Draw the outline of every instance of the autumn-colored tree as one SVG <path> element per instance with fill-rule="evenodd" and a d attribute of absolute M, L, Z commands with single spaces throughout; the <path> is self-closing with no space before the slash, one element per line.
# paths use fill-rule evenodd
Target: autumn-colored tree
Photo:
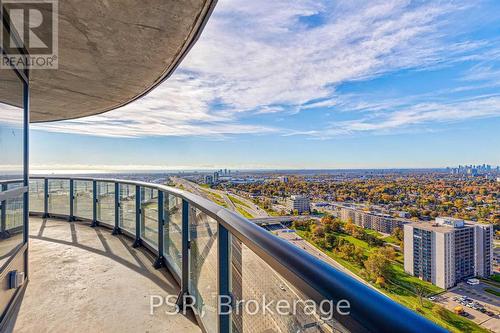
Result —
<path fill-rule="evenodd" d="M 403 229 L 401 227 L 397 227 L 395 228 L 394 228 L 391 234 L 394 237 L 400 241 L 402 241 L 404 237 Z"/>
<path fill-rule="evenodd" d="M 312 233 L 313 239 L 317 241 L 321 239 L 324 239 L 325 234 L 324 230 L 324 226 L 315 224 L 310 227 Z"/>
<path fill-rule="evenodd" d="M 379 278 L 378 276 L 375 282 L 379 287 L 384 287 L 386 283 L 385 278 L 383 276 L 379 276 Z"/>
<path fill-rule="evenodd" d="M 367 278 L 372 281 L 376 281 L 380 277 L 387 279 L 390 275 L 390 261 L 386 257 L 383 252 L 379 249 L 375 249 L 368 257 L 364 262 L 365 272 Z"/>

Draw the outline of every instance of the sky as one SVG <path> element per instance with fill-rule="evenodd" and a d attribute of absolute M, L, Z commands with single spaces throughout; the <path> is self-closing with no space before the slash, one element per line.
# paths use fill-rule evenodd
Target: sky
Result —
<path fill-rule="evenodd" d="M 456 166 L 460 164 L 500 164 L 500 1 L 312 1 L 220 0 L 199 40 L 172 76 L 145 97 L 124 107 L 101 115 L 69 121 L 33 125 L 31 135 L 31 167 L 33 171 L 66 170 L 110 171 L 115 170 L 204 169 L 228 168 L 237 169 L 412 168 Z"/>

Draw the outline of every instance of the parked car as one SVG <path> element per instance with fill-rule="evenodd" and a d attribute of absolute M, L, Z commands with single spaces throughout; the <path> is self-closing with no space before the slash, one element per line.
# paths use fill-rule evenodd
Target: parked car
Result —
<path fill-rule="evenodd" d="M 493 312 L 489 311 L 487 311 L 486 314 L 491 317 L 495 316 L 495 314 Z"/>
<path fill-rule="evenodd" d="M 480 312 L 485 313 L 488 311 L 483 307 L 484 308 L 479 309 Z"/>
<path fill-rule="evenodd" d="M 436 297 L 432 296 L 428 298 L 430 301 L 435 301 L 436 299 Z"/>

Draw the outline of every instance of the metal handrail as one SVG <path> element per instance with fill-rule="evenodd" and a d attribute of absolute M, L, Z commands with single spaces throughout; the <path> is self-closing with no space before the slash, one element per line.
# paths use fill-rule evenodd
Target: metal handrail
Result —
<path fill-rule="evenodd" d="M 318 259 L 305 251 L 263 229 L 245 218 L 204 198 L 182 190 L 164 185 L 130 180 L 82 177 L 46 176 L 35 176 L 30 179 L 55 180 L 64 180 L 102 182 L 130 185 L 153 189 L 179 197 L 190 206 L 195 207 L 218 222 L 219 226 L 237 238 L 275 271 L 292 283 L 296 288 L 316 302 L 327 300 L 336 302 L 343 299 L 348 300 L 350 304 L 350 315 L 340 315 L 336 313 L 335 318 L 342 326 L 353 332 L 447 332 L 443 328 L 362 283 L 343 272 Z M 140 233 L 135 239 L 140 241 Z M 187 280 L 180 283 L 185 284 Z M 228 325 L 219 325 L 225 327 Z"/>

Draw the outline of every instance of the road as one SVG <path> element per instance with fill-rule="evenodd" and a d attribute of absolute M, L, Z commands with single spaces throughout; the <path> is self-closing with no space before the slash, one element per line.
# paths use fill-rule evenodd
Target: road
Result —
<path fill-rule="evenodd" d="M 229 193 L 225 191 L 208 188 L 202 188 L 197 184 L 193 182 L 177 177 L 172 177 L 171 179 L 177 187 L 181 185 L 185 190 L 192 193 L 203 197 L 211 201 L 211 199 L 207 192 L 213 193 L 214 195 L 222 197 L 226 205 L 229 210 L 237 212 L 237 206 L 242 209 L 246 211 L 250 214 L 255 217 L 269 217 L 268 213 L 253 203 L 252 201 L 232 193 L 230 195 L 237 199 L 246 205 L 235 204 L 229 197 Z"/>
<path fill-rule="evenodd" d="M 293 305 L 294 300 L 303 299 L 307 298 L 303 295 L 290 284 L 283 277 L 278 274 L 253 252 L 245 246 L 236 242 L 240 245 L 233 244 L 233 259 L 240 258 L 241 262 L 235 264 L 233 273 L 236 279 L 241 281 L 243 299 L 252 300 L 252 299 L 259 300 L 263 294 L 270 300 L 284 300 Z M 306 314 L 301 304 L 294 315 L 288 315 L 284 316 L 278 315 L 269 315 L 247 316 L 244 311 L 241 318 L 245 326 L 254 328 L 258 331 L 290 331 L 295 332 L 304 331 L 304 327 L 311 324 L 317 325 L 307 329 L 307 332 L 333 332 L 331 325 L 335 325 L 337 332 L 343 329 L 333 322 L 326 323 L 320 320 L 317 315 Z M 194 183 L 174 176 L 172 180 L 177 186 L 181 185 L 185 190 L 206 198 L 210 200 L 205 190 Z M 236 211 L 236 207 L 225 192 L 210 189 L 223 197 L 227 205 L 230 210 Z M 238 199 L 244 202 L 241 197 L 234 195 Z M 254 277 L 267 277 L 261 280 Z"/>

